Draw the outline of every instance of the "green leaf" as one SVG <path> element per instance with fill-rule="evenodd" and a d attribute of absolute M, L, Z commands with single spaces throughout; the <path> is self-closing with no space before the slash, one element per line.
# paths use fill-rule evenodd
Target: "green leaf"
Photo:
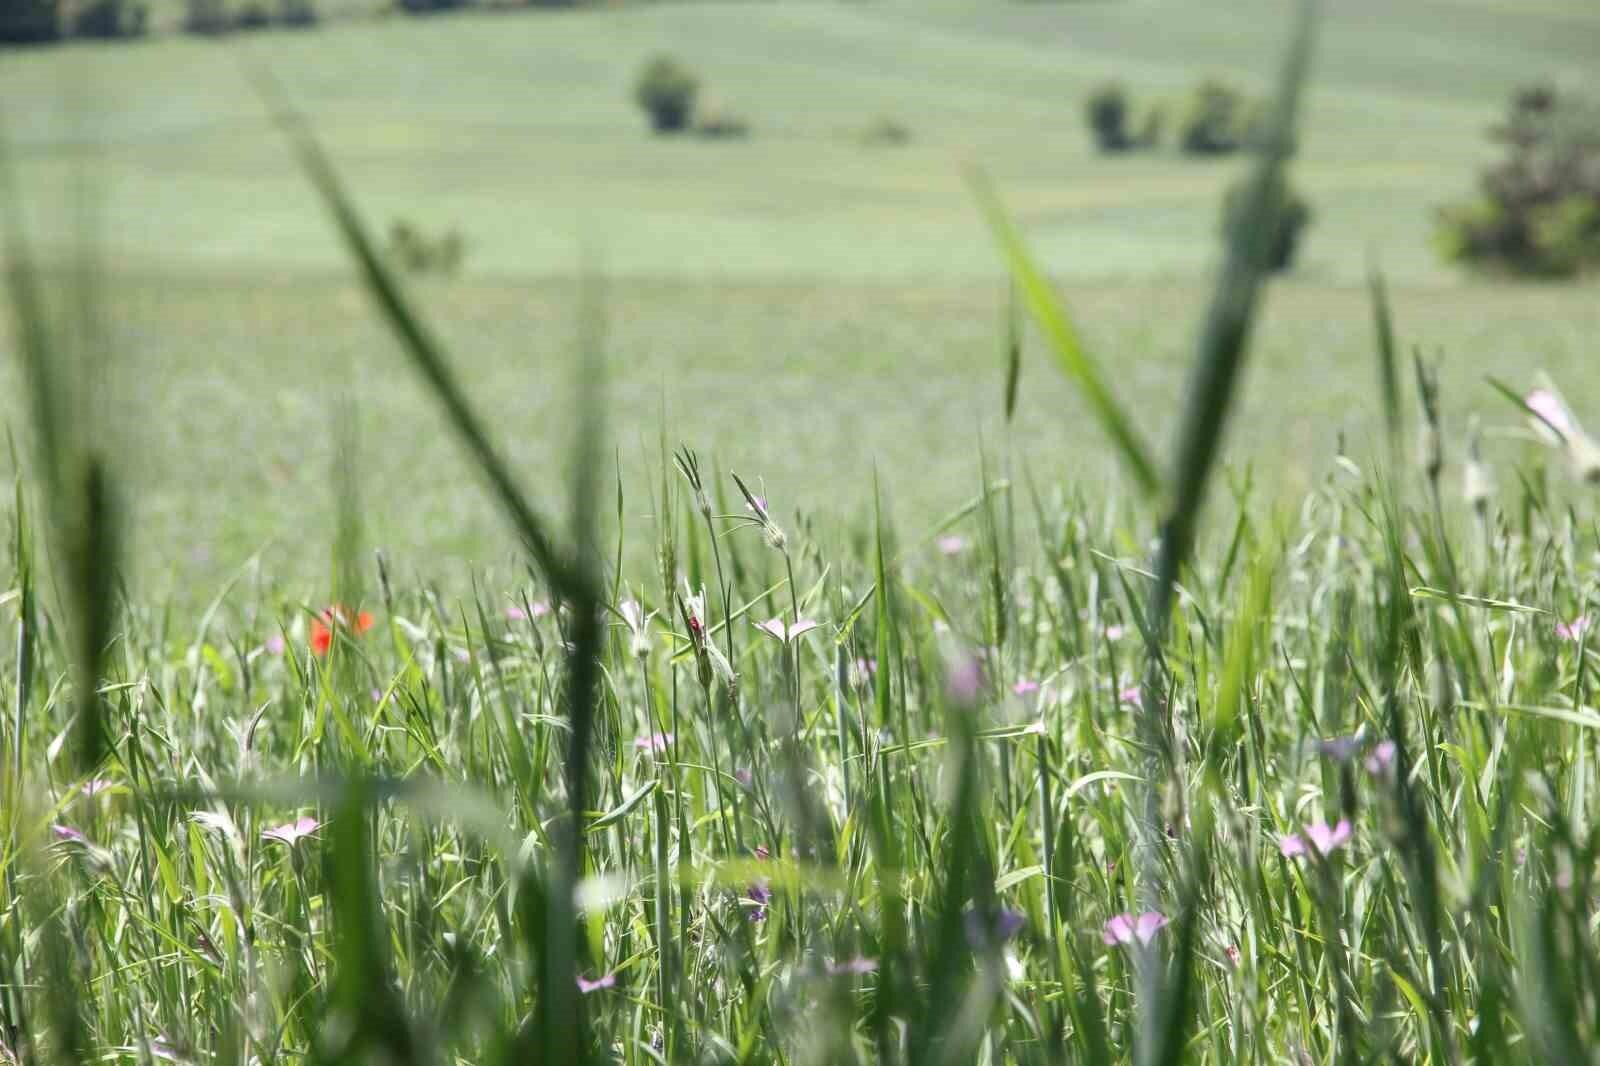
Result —
<path fill-rule="evenodd" d="M 990 180 L 980 169 L 972 168 L 966 173 L 969 185 L 1005 259 L 1026 306 L 1045 337 L 1060 367 L 1078 388 L 1145 495 L 1154 496 L 1161 490 L 1161 480 L 1145 444 L 1111 393 L 1096 362 L 1085 349 L 1067 313 L 1049 283 L 1032 258 Z"/>

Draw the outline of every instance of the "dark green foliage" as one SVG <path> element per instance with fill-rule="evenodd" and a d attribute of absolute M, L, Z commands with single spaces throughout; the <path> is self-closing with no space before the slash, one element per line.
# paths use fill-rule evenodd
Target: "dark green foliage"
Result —
<path fill-rule="evenodd" d="M 1566 277 L 1600 267 L 1600 106 L 1589 100 L 1537 85 L 1515 92 L 1505 122 L 1489 131 L 1492 140 L 1504 146 L 1505 157 L 1483 171 L 1479 198 L 1443 207 L 1439 215 L 1438 242 L 1447 259 L 1528 276 Z"/>
<path fill-rule="evenodd" d="M 913 138 L 911 128 L 904 123 L 889 116 L 879 116 L 864 127 L 857 136 L 861 144 L 872 146 L 899 146 L 909 143 Z"/>
<path fill-rule="evenodd" d="M 138 0 L 91 0 L 87 4 L 77 9 L 73 15 L 72 31 L 75 36 L 109 39 L 141 36 L 145 33 L 148 11 L 146 5 Z"/>
<path fill-rule="evenodd" d="M 1178 144 L 1183 153 L 1198 155 L 1228 154 L 1237 151 L 1248 142 L 1258 112 L 1237 89 L 1221 81 L 1207 79 L 1194 87 L 1185 102 L 1177 128 Z"/>
<path fill-rule="evenodd" d="M 183 28 L 188 32 L 204 35 L 220 35 L 237 32 L 267 29 L 276 26 L 301 27 L 313 25 L 317 22 L 315 0 L 188 0 Z"/>
<path fill-rule="evenodd" d="M 59 0 L 0 0 L 0 43 L 38 43 L 56 40 L 61 36 Z"/>
<path fill-rule="evenodd" d="M 1292 266 L 1303 230 L 1311 222 L 1313 215 L 1309 204 L 1301 194 L 1280 175 L 1274 181 L 1270 188 L 1270 213 L 1272 229 L 1268 260 L 1269 267 L 1274 272 L 1284 271 Z M 1222 233 L 1226 237 L 1240 222 L 1240 214 L 1245 200 L 1246 186 L 1242 180 L 1230 186 L 1224 198 L 1221 216 Z"/>
<path fill-rule="evenodd" d="M 646 63 L 635 84 L 634 100 L 648 114 L 653 129 L 658 133 L 674 133 L 687 128 L 693 115 L 695 99 L 699 88 L 699 81 L 695 75 L 673 57 L 664 54 L 655 56 Z"/>
<path fill-rule="evenodd" d="M 449 228 L 436 235 L 427 234 L 407 219 L 397 219 L 390 224 L 386 253 L 391 261 L 409 273 L 453 276 L 459 272 L 465 252 L 465 240 L 457 229 Z"/>
<path fill-rule="evenodd" d="M 1103 152 L 1121 152 L 1133 147 L 1135 141 L 1128 129 L 1130 106 L 1127 92 L 1120 83 L 1110 82 L 1099 86 L 1090 93 L 1085 106 L 1086 120 L 1097 148 Z"/>

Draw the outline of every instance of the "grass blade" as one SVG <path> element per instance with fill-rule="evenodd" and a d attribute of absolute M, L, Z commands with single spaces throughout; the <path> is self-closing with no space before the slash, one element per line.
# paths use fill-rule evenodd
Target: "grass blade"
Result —
<path fill-rule="evenodd" d="M 1082 393 L 1091 410 L 1144 494 L 1156 495 L 1162 482 L 1149 450 L 1106 384 L 1098 365 L 1084 347 L 1066 311 L 1026 247 L 1021 236 L 987 175 L 974 167 L 967 172 L 968 184 L 997 242 L 1025 305 L 1044 335 L 1060 367 Z"/>

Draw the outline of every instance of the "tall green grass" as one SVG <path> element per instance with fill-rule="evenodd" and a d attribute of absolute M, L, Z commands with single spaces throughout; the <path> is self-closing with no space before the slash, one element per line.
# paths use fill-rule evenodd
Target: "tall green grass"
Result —
<path fill-rule="evenodd" d="M 1418 397 L 1437 448 L 1415 469 L 1397 442 L 1390 467 L 1370 475 L 1332 454 L 1321 486 L 1288 511 L 1236 479 L 1214 542 L 1198 521 L 1241 375 L 1260 284 L 1265 195 L 1233 236 L 1167 475 L 1161 475 L 987 185 L 977 184 L 1028 309 L 1151 495 L 1132 512 L 978 465 L 975 497 L 927 535 L 902 536 L 880 505 L 866 528 L 828 529 L 661 430 L 657 478 L 638 486 L 604 476 L 604 292 L 596 281 L 573 312 L 582 417 L 565 533 L 532 501 L 309 130 L 273 95 L 279 116 L 408 365 L 528 549 L 527 579 L 452 602 L 361 551 L 355 447 L 344 448 L 341 530 L 329 589 L 301 597 L 242 581 L 193 623 L 112 595 L 110 488 L 95 480 L 96 424 L 58 415 L 78 379 L 57 376 L 70 337 L 50 324 L 16 224 L 7 229 L 10 288 L 33 390 L 32 480 L 19 484 L 0 608 L 16 634 L 0 670 L 9 710 L 0 729 L 0 1062 L 739 1063 L 1574 1063 L 1594 1060 L 1600 981 L 1592 911 L 1599 846 L 1592 685 L 1596 526 L 1537 459 L 1495 499 L 1457 500 L 1441 476 L 1454 446 L 1420 362 Z M 1309 41 L 1309 7 L 1292 46 L 1258 189 L 1285 163 Z M 1380 400 L 1400 436 L 1399 337 L 1374 282 Z M 1021 375 L 1022 334 L 1008 324 L 1002 373 L 1008 409 Z M 654 572 L 624 570 L 633 537 L 649 539 Z M 1155 518 L 1155 565 L 1140 555 Z"/>

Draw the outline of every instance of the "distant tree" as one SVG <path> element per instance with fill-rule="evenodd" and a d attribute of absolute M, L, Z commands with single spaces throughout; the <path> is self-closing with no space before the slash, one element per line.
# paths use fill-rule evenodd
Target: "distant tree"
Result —
<path fill-rule="evenodd" d="M 1490 130 L 1490 138 L 1505 147 L 1504 157 L 1481 172 L 1481 194 L 1474 200 L 1445 206 L 1439 213 L 1438 240 L 1445 257 L 1480 267 L 1529 276 L 1565 277 L 1600 268 L 1600 108 L 1594 101 L 1559 93 L 1546 86 L 1532 86 L 1515 92 L 1505 121 Z"/>
<path fill-rule="evenodd" d="M 38 43 L 57 40 L 61 35 L 59 0 L 0 0 L 0 43 Z"/>
<path fill-rule="evenodd" d="M 1112 82 L 1100 85 L 1091 92 L 1086 102 L 1086 120 L 1097 147 L 1103 152 L 1122 152 L 1134 146 L 1134 140 L 1128 132 L 1129 105 L 1127 93 L 1121 84 Z"/>
<path fill-rule="evenodd" d="M 225 33 L 231 28 L 230 14 L 225 0 L 186 0 L 183 28 L 186 32 L 204 35 L 215 35 Z"/>
<path fill-rule="evenodd" d="M 1253 112 L 1242 93 L 1227 84 L 1214 80 L 1205 80 L 1193 88 L 1187 100 L 1178 126 L 1178 144 L 1183 153 L 1200 155 L 1226 154 L 1239 150 L 1249 138 Z"/>
<path fill-rule="evenodd" d="M 670 133 L 682 130 L 688 126 L 692 115 L 699 82 L 696 76 L 671 56 L 657 54 L 647 62 L 635 84 L 634 97 L 639 106 L 647 112 L 654 130 L 659 133 Z"/>
<path fill-rule="evenodd" d="M 136 0 L 89 0 L 73 12 L 71 30 L 75 36 L 98 38 L 122 38 L 142 35 L 146 29 L 147 9 L 143 3 Z"/>
<path fill-rule="evenodd" d="M 1292 266 L 1302 232 L 1312 219 L 1312 211 L 1307 201 L 1280 175 L 1268 191 L 1272 201 L 1273 228 L 1269 264 L 1273 271 L 1283 271 Z M 1224 239 L 1228 238 L 1240 223 L 1240 216 L 1249 179 L 1245 177 L 1231 185 L 1224 197 L 1221 222 Z"/>

